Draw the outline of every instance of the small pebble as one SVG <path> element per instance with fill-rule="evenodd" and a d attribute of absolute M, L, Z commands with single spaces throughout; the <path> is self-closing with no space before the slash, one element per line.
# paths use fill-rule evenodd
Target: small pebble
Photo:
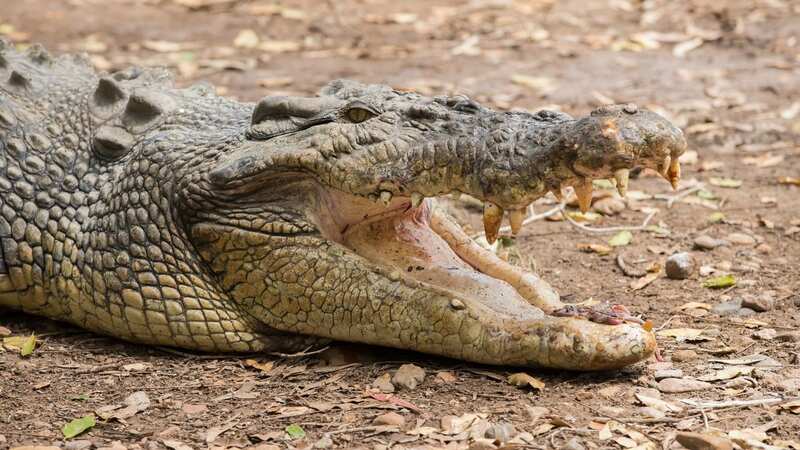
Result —
<path fill-rule="evenodd" d="M 413 364 L 404 364 L 395 373 L 391 380 L 394 385 L 408 390 L 412 390 L 416 388 L 418 384 L 424 380 L 425 376 L 425 371 L 421 368 Z"/>
<path fill-rule="evenodd" d="M 753 337 L 757 339 L 764 340 L 771 340 L 775 339 L 777 335 L 777 330 L 769 328 L 765 328 L 757 331 L 753 333 Z"/>
<path fill-rule="evenodd" d="M 721 303 L 714 305 L 711 310 L 712 313 L 721 316 L 727 316 L 736 314 L 741 308 L 741 299 Z"/>
<path fill-rule="evenodd" d="M 673 279 L 686 279 L 691 275 L 695 267 L 695 263 L 693 258 L 688 252 L 680 252 L 672 255 L 666 260 L 665 269 L 667 277 Z"/>
<path fill-rule="evenodd" d="M 85 450 L 89 449 L 93 446 L 93 442 L 90 440 L 68 440 L 64 445 L 64 450 Z"/>
<path fill-rule="evenodd" d="M 373 419 L 373 424 L 378 425 L 390 425 L 394 426 L 401 427 L 405 425 L 405 418 L 401 415 L 397 413 L 393 412 L 389 412 L 378 416 Z"/>
<path fill-rule="evenodd" d="M 771 296 L 766 294 L 762 294 L 758 296 L 745 296 L 742 300 L 741 306 L 744 307 L 749 308 L 757 312 L 764 312 L 772 310 L 774 306 L 774 298 Z"/>
<path fill-rule="evenodd" d="M 313 445 L 313 448 L 318 449 L 326 449 L 331 448 L 335 445 L 330 435 L 326 433 Z"/>
<path fill-rule="evenodd" d="M 729 243 L 720 239 L 716 239 L 710 236 L 706 235 L 702 235 L 694 238 L 694 246 L 699 249 L 704 250 L 712 250 L 718 247 L 723 246 Z"/>
<path fill-rule="evenodd" d="M 735 245 L 746 245 L 751 246 L 756 244 L 756 239 L 749 235 L 742 233 L 732 233 L 726 236 L 725 240 Z"/>
<path fill-rule="evenodd" d="M 683 377 L 683 372 L 679 369 L 670 369 L 666 370 L 659 370 L 654 373 L 654 378 L 658 381 L 667 378 L 679 378 Z"/>
<path fill-rule="evenodd" d="M 516 430 L 514 426 L 508 422 L 502 421 L 492 425 L 489 429 L 487 429 L 484 436 L 499 442 L 502 443 L 508 442 L 512 437 L 516 435 Z"/>
<path fill-rule="evenodd" d="M 578 437 L 573 437 L 561 448 L 564 450 L 585 450 L 586 448 Z"/>
<path fill-rule="evenodd" d="M 756 252 L 757 251 L 762 254 L 768 254 L 772 252 L 772 248 L 769 244 L 763 243 L 759 244 L 756 248 Z"/>
<path fill-rule="evenodd" d="M 679 444 L 690 450 L 732 450 L 733 446 L 730 440 L 708 434 L 689 432 L 681 432 L 676 435 L 676 439 Z"/>
<path fill-rule="evenodd" d="M 391 381 L 391 374 L 386 373 L 376 378 L 372 385 L 373 387 L 378 389 L 384 393 L 392 393 L 395 391 L 395 387 Z"/>
<path fill-rule="evenodd" d="M 678 350 L 672 353 L 672 362 L 682 362 L 696 360 L 699 356 L 695 351 L 686 349 L 687 350 Z"/>

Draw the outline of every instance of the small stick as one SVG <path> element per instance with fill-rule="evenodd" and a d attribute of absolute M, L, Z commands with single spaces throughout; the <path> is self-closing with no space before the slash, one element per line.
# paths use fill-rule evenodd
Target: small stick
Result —
<path fill-rule="evenodd" d="M 699 402 L 689 399 L 680 399 L 681 402 L 697 408 L 701 410 L 706 409 L 715 409 L 731 407 L 742 407 L 762 405 L 781 403 L 785 401 L 800 399 L 800 397 L 792 398 L 772 397 L 774 398 L 769 398 L 749 400 L 735 400 L 715 402 Z"/>
<path fill-rule="evenodd" d="M 597 234 L 625 231 L 639 231 L 644 230 L 658 211 L 653 211 L 648 214 L 640 226 L 635 226 L 600 227 L 589 227 L 579 223 L 567 215 L 564 209 L 564 205 L 562 203 L 560 207 L 564 218 L 571 224 L 578 229 L 592 233 L 599 233 Z"/>

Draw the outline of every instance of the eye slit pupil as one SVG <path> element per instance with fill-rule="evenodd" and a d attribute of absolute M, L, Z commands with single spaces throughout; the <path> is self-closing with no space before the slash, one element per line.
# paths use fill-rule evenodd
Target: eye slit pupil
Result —
<path fill-rule="evenodd" d="M 347 115 L 350 120 L 355 123 L 359 123 L 365 121 L 371 117 L 371 113 L 368 111 L 362 108 L 355 107 L 348 110 Z"/>

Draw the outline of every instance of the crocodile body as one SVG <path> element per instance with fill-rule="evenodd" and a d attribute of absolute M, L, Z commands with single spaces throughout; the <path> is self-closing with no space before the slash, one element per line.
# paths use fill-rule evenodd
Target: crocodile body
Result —
<path fill-rule="evenodd" d="M 219 97 L 206 84 L 178 90 L 166 71 L 131 69 L 111 75 L 95 73 L 81 57 L 52 57 L 36 45 L 23 54 L 0 42 L 0 306 L 73 323 L 90 330 L 134 342 L 216 352 L 291 351 L 331 338 L 421 351 L 490 364 L 538 365 L 583 370 L 620 367 L 651 355 L 656 344 L 651 333 L 615 313 L 578 312 L 567 318 L 555 291 L 537 276 L 505 263 L 473 242 L 435 203 L 436 196 L 458 191 L 486 201 L 484 220 L 489 241 L 493 241 L 506 211 L 516 233 L 528 204 L 549 192 L 571 184 L 584 205 L 593 179 L 615 177 L 624 191 L 628 170 L 636 165 L 655 168 L 675 183 L 678 177 L 677 158 L 687 146 L 680 131 L 655 114 L 629 105 L 602 108 L 583 120 L 547 110 L 536 114 L 495 112 L 461 96 L 428 98 L 382 86 L 333 81 L 316 97 L 267 97 L 254 105 Z"/>

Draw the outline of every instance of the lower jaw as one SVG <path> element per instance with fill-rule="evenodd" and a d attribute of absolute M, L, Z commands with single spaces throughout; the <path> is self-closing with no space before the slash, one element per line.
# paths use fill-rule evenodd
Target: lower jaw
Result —
<path fill-rule="evenodd" d="M 343 244 L 361 256 L 379 265 L 395 270 L 412 279 L 481 303 L 498 312 L 512 316 L 530 316 L 529 303 L 548 313 L 563 306 L 557 293 L 544 281 L 534 274 L 508 263 L 482 247 L 469 237 L 447 214 L 437 207 L 434 199 L 428 199 L 416 208 L 411 208 L 409 203 L 401 212 L 350 226 L 343 235 Z"/>

